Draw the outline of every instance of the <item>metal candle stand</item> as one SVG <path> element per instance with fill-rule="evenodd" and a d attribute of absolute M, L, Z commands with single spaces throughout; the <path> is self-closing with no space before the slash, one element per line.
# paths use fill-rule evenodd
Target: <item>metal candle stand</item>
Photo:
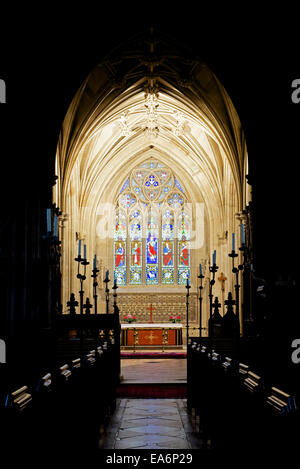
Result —
<path fill-rule="evenodd" d="M 186 296 L 186 322 L 187 340 L 187 347 L 189 343 L 189 289 L 191 288 L 191 284 L 190 286 L 188 279 L 187 280 L 186 287 L 187 291 Z"/>
<path fill-rule="evenodd" d="M 235 290 L 235 307 L 236 316 L 240 323 L 239 304 L 239 291 L 240 287 L 239 280 L 239 272 L 244 270 L 244 268 L 246 253 L 247 248 L 245 244 L 243 243 L 242 242 L 242 246 L 238 249 L 243 252 L 244 262 L 236 267 L 235 267 L 234 263 L 235 265 L 234 259 L 239 256 L 238 255 L 233 249 L 231 253 L 229 253 L 229 257 L 233 258 L 232 259 L 232 271 L 234 275 L 235 273 L 235 282 L 236 282 L 234 286 Z"/>
<path fill-rule="evenodd" d="M 99 270 L 94 266 L 91 277 L 94 279 L 93 284 L 93 289 L 94 307 L 94 313 L 97 314 L 97 285 L 98 287 L 97 278 Z"/>
<path fill-rule="evenodd" d="M 209 270 L 212 274 L 212 278 L 210 281 L 209 293 L 210 321 L 209 319 L 210 325 L 212 325 L 213 305 L 213 296 L 212 289 L 213 291 L 213 286 L 215 283 L 215 275 L 219 267 L 214 263 L 213 265 L 209 267 Z M 212 355 L 213 337 L 213 329 L 211 326 L 209 335 L 210 337 L 210 352 Z"/>
<path fill-rule="evenodd" d="M 202 292 L 203 288 L 202 281 L 204 277 L 201 273 L 198 277 L 200 279 L 199 292 L 199 332 L 200 344 L 201 346 L 202 333 L 202 329 L 205 329 L 203 328 L 202 327 L 202 300 L 203 300 L 202 296 Z"/>
<path fill-rule="evenodd" d="M 106 286 L 105 290 L 106 300 L 106 314 L 109 314 L 109 292 L 110 290 L 108 288 L 108 284 L 110 281 L 108 277 L 108 275 L 104 280 Z"/>
<path fill-rule="evenodd" d="M 93 288 L 94 308 L 94 314 L 97 315 L 97 287 L 98 285 L 97 278 L 99 270 L 97 269 L 95 261 L 94 262 L 94 268 L 93 268 L 91 277 L 93 278 Z M 99 331 L 97 328 L 95 335 L 95 350 L 97 350 L 98 346 Z"/>
<path fill-rule="evenodd" d="M 77 277 L 80 281 L 80 289 L 79 293 L 80 297 L 80 314 L 82 317 L 83 313 L 83 295 L 84 297 L 83 283 L 86 278 L 86 266 L 90 263 L 84 258 L 82 258 L 80 254 L 79 254 L 77 258 L 75 258 L 75 261 L 78 262 Z M 81 263 L 84 267 L 83 275 L 81 272 L 80 274 L 80 267 Z"/>
<path fill-rule="evenodd" d="M 80 317 L 84 316 L 83 315 L 83 306 L 84 308 L 83 301 L 84 292 L 83 287 L 83 283 L 86 278 L 86 266 L 90 263 L 85 259 L 87 258 L 82 258 L 80 254 L 78 254 L 78 257 L 74 259 L 77 263 L 78 261 L 77 277 L 80 281 L 80 289 L 79 293 L 80 297 Z M 83 360 L 83 327 L 81 323 L 80 332 L 80 355 Z M 80 271 L 80 267 L 81 263 L 84 267 L 83 275 Z"/>
<path fill-rule="evenodd" d="M 235 290 L 235 296 L 236 316 L 239 321 L 239 287 L 240 289 L 239 280 L 239 271 L 244 268 L 241 266 L 235 267 L 235 258 L 239 256 L 238 255 L 235 251 L 236 250 L 232 250 L 232 252 L 228 254 L 230 255 L 228 256 L 232 258 L 232 271 L 235 276 L 236 282 L 234 286 Z"/>
<path fill-rule="evenodd" d="M 114 284 L 112 288 L 114 291 L 113 295 L 114 301 L 113 305 L 114 309 L 114 313 L 115 312 L 117 305 L 116 301 L 117 297 L 117 293 L 116 291 L 118 287 L 116 281 L 117 280 L 114 280 Z"/>

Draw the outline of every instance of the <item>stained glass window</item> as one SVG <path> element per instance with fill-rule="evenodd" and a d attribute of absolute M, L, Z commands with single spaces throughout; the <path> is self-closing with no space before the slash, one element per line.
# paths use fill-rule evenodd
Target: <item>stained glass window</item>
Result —
<path fill-rule="evenodd" d="M 115 218 L 114 241 L 114 278 L 118 285 L 126 285 L 126 240 L 127 236 L 126 235 L 127 219 L 126 214 L 121 210 L 117 210 Z"/>
<path fill-rule="evenodd" d="M 129 187 L 129 178 L 127 178 L 125 182 L 123 184 L 120 190 L 120 194 L 121 193 L 126 189 Z"/>
<path fill-rule="evenodd" d="M 135 210 L 130 214 L 129 223 L 130 252 L 130 284 L 142 284 L 142 215 L 140 210 Z"/>
<path fill-rule="evenodd" d="M 147 216 L 147 227 L 146 250 L 146 284 L 158 284 L 158 238 L 159 234 L 158 227 L 158 218 L 157 214 L 153 211 L 149 209 Z"/>
<path fill-rule="evenodd" d="M 174 212 L 168 209 L 164 211 L 162 219 L 162 226 L 161 230 L 162 234 L 161 238 L 162 240 L 162 271 L 161 280 L 163 284 L 174 284 Z"/>
<path fill-rule="evenodd" d="M 126 193 L 120 197 L 120 205 L 127 209 L 132 207 L 136 202 L 136 199 L 134 195 L 129 193 Z"/>
<path fill-rule="evenodd" d="M 178 217 L 177 224 L 177 239 L 178 247 L 177 245 L 178 255 L 178 284 L 186 284 L 188 278 L 190 281 L 190 222 L 189 215 L 183 211 L 182 211 Z"/>
<path fill-rule="evenodd" d="M 184 191 L 180 183 L 176 177 L 174 179 L 174 183 L 177 188 L 182 192 L 184 193 Z"/>
<path fill-rule="evenodd" d="M 119 192 L 116 207 L 116 213 L 114 235 L 114 275 L 119 285 L 140 285 L 144 282 L 148 285 L 156 285 L 160 282 L 165 285 L 177 283 L 183 285 L 190 276 L 190 214 L 186 209 L 187 195 L 184 187 L 180 181 L 166 165 L 151 158 L 132 170 L 130 174 L 125 177 Z"/>
<path fill-rule="evenodd" d="M 174 193 L 169 197 L 168 198 L 168 204 L 172 207 L 176 209 L 177 208 L 182 207 L 184 203 L 184 199 L 183 198 L 180 194 L 176 193 Z"/>

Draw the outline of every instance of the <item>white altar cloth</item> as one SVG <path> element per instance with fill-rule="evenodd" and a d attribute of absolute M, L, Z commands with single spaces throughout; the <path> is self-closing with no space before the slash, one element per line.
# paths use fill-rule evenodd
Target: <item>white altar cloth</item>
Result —
<path fill-rule="evenodd" d="M 130 329 L 135 328 L 160 328 L 160 329 L 165 328 L 182 328 L 182 324 L 180 323 L 137 323 L 133 322 L 124 324 L 126 323 L 121 324 L 121 328 L 123 329 L 130 328 Z"/>

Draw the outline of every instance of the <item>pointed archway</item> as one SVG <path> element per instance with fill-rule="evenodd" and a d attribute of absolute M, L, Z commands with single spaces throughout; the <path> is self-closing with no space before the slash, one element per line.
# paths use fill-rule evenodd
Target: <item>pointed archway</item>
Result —
<path fill-rule="evenodd" d="M 53 193 L 54 202 L 61 208 L 64 225 L 62 232 L 62 301 L 65 306 L 71 292 L 78 290 L 74 260 L 77 250 L 77 240 L 82 239 L 87 246 L 87 256 L 91 260 L 96 253 L 102 278 L 107 269 L 111 272 L 115 269 L 113 244 L 114 230 L 113 215 L 120 188 L 135 168 L 151 158 L 170 168 L 186 189 L 192 212 L 190 277 L 191 281 L 191 321 L 195 326 L 198 320 L 197 305 L 197 279 L 199 264 L 208 267 L 212 250 L 217 249 L 218 264 L 226 277 L 230 279 L 231 261 L 227 254 L 231 249 L 231 232 L 239 233 L 240 215 L 249 201 L 246 179 L 247 167 L 247 149 L 241 123 L 230 98 L 214 73 L 198 58 L 190 57 L 188 52 L 167 37 L 150 32 L 149 36 L 140 35 L 117 48 L 92 70 L 76 94 L 65 117 L 57 148 L 56 169 L 58 180 Z M 127 312 L 129 304 L 133 302 L 143 308 L 150 303 L 153 294 L 166 298 L 164 309 L 168 312 L 174 310 L 181 311 L 180 297 L 185 292 L 182 285 L 164 285 L 160 282 L 154 287 L 143 282 L 139 285 L 124 284 L 118 293 L 122 312 Z M 100 309 L 104 307 L 104 292 L 100 281 Z M 92 279 L 86 286 L 88 297 L 92 291 Z M 208 303 L 204 308 L 204 324 L 208 319 Z M 216 286 L 216 292 L 221 298 L 221 284 Z M 232 290 L 232 284 L 228 281 L 226 288 Z"/>

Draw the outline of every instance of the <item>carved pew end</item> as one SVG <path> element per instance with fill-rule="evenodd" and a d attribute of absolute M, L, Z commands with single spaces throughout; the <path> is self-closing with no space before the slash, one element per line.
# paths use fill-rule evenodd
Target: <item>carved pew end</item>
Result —
<path fill-rule="evenodd" d="M 69 369 L 69 365 L 67 363 L 59 368 L 60 370 L 60 375 L 64 380 L 66 382 L 70 380 L 72 373 Z"/>
<path fill-rule="evenodd" d="M 222 361 L 222 366 L 226 371 L 231 370 L 234 368 L 235 363 L 233 359 L 229 357 L 226 356 L 223 362 Z"/>
<path fill-rule="evenodd" d="M 85 359 L 85 363 L 89 366 L 93 366 L 96 360 L 95 358 L 95 354 L 94 353 L 90 353 L 86 355 Z"/>
<path fill-rule="evenodd" d="M 13 409 L 19 413 L 23 412 L 26 409 L 31 406 L 32 401 L 32 397 L 30 393 L 28 392 L 28 388 L 27 386 L 23 386 L 17 390 L 7 395 L 6 401 L 5 403 L 5 407 L 12 409 Z"/>
<path fill-rule="evenodd" d="M 247 377 L 244 379 L 243 383 L 246 388 L 252 393 L 256 392 L 263 391 L 264 387 L 264 382 L 262 377 L 254 373 L 255 372 L 248 371 Z"/>
<path fill-rule="evenodd" d="M 37 392 L 51 392 L 52 390 L 52 378 L 51 373 L 47 373 L 47 374 L 40 378 L 40 379 L 37 384 L 36 391 Z"/>
<path fill-rule="evenodd" d="M 275 387 L 271 387 L 271 394 L 267 397 L 266 402 L 269 407 L 277 414 L 289 414 L 297 409 L 296 401 L 294 396 L 283 391 Z"/>
<path fill-rule="evenodd" d="M 71 365 L 72 370 L 77 370 L 81 368 L 81 359 L 79 358 L 77 359 L 72 360 Z"/>
<path fill-rule="evenodd" d="M 241 378 L 241 379 L 245 379 L 247 377 L 249 370 L 249 366 L 245 364 L 241 363 L 239 363 L 239 374 Z"/>

